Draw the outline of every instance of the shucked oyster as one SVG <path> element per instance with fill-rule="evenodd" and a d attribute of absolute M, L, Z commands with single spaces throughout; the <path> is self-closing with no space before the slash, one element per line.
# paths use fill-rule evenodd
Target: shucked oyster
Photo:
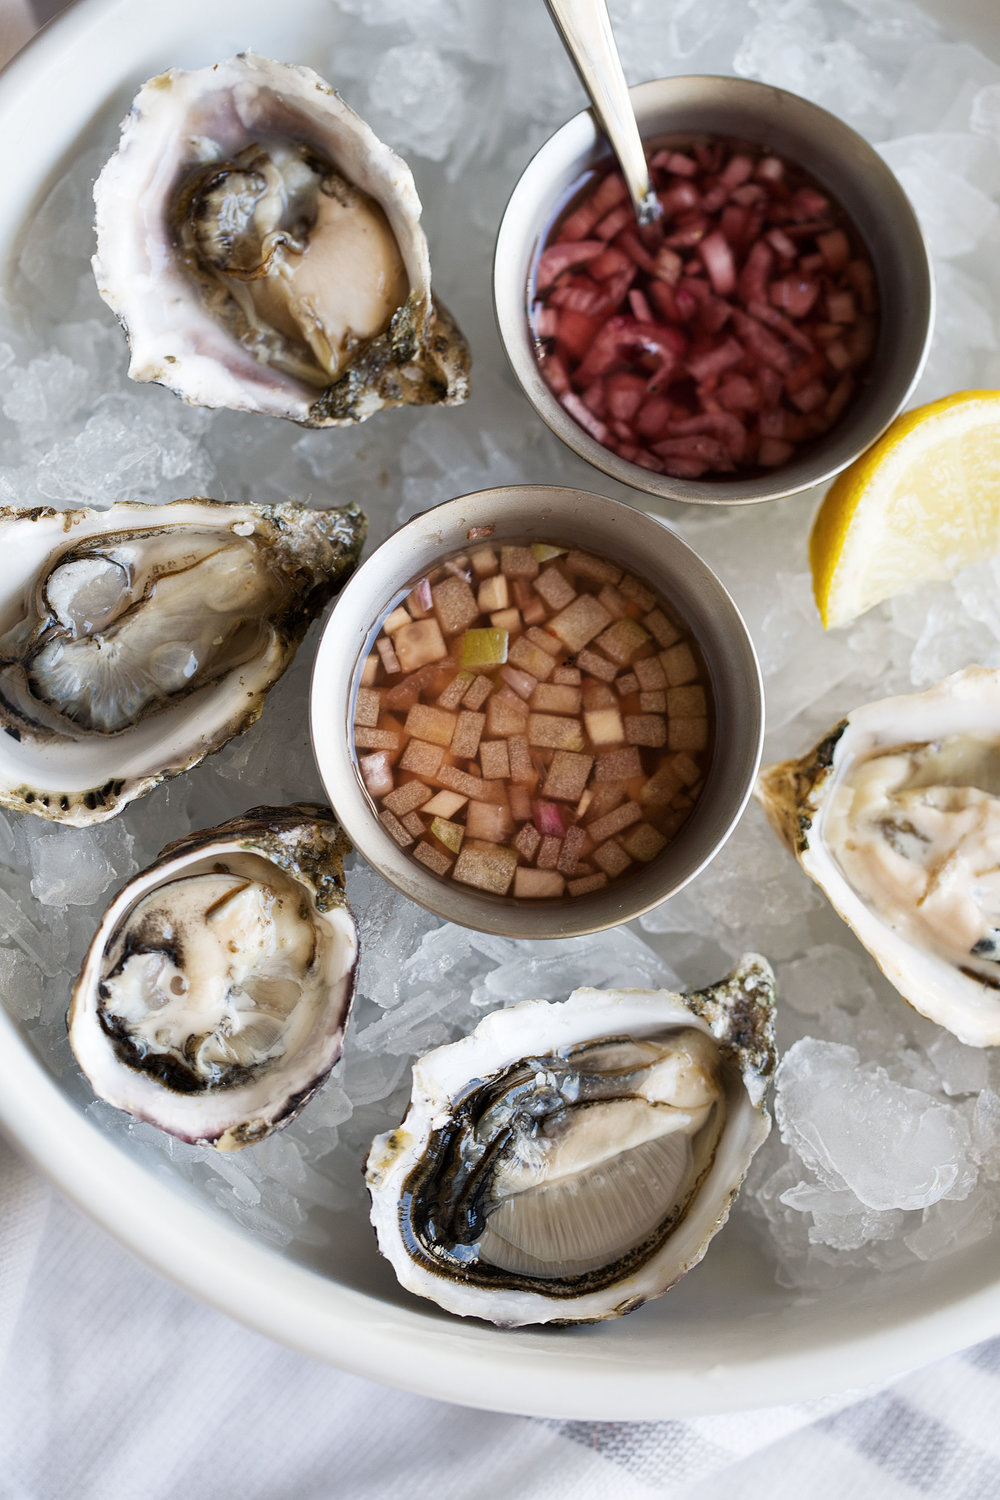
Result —
<path fill-rule="evenodd" d="M 916 1009 L 973 1046 L 1000 1045 L 1000 672 L 973 666 L 950 676 L 927 691 L 873 702 L 853 711 L 806 756 L 764 768 L 756 792 L 773 825 L 904 998 Z"/>
<path fill-rule="evenodd" d="M 267 692 L 288 666 L 308 626 L 354 568 L 367 523 L 355 507 L 321 512 L 289 503 L 273 507 L 220 503 L 199 499 L 160 505 L 117 503 L 104 511 L 0 510 L 0 547 L 4 560 L 0 599 L 0 789 L 0 804 L 77 825 L 103 820 L 166 777 L 190 767 L 258 719 Z"/>
<path fill-rule="evenodd" d="M 110 1103 L 186 1141 L 232 1150 L 257 1141 L 298 1114 L 338 1060 L 355 982 L 358 947 L 356 927 L 343 892 L 343 859 L 350 847 L 329 809 L 300 803 L 286 808 L 257 808 L 217 828 L 189 835 L 166 848 L 157 861 L 125 886 L 105 913 L 74 990 L 68 1018 L 71 1046 L 96 1092 Z"/>
<path fill-rule="evenodd" d="M 488 1015 L 468 1037 L 430 1053 L 414 1065 L 410 1109 L 399 1128 L 374 1140 L 366 1170 L 378 1243 L 403 1286 L 458 1314 L 482 1317 L 506 1326 L 603 1320 L 624 1313 L 663 1293 L 703 1256 L 771 1123 L 761 1101 L 774 1066 L 773 977 L 765 960 L 749 954 L 725 980 L 700 992 L 576 990 L 565 1003 L 528 1002 Z"/>
<path fill-rule="evenodd" d="M 173 70 L 144 84 L 125 122 L 119 147 L 95 185 L 97 245 L 94 267 L 100 293 L 125 326 L 131 349 L 130 377 L 161 382 L 192 404 L 262 412 L 315 426 L 343 425 L 365 419 L 383 406 L 461 402 L 467 396 L 469 349 L 445 310 L 432 299 L 427 245 L 420 223 L 420 204 L 409 169 L 313 71 L 245 53 L 196 72 Z"/>

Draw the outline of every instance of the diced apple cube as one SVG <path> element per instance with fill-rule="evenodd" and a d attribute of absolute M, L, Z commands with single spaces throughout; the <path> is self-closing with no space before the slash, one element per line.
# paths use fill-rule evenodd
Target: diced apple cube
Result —
<path fill-rule="evenodd" d="M 491 613 L 490 618 L 491 624 L 494 628 L 506 631 L 510 635 L 516 635 L 521 631 L 522 623 L 520 612 L 517 608 L 513 607 Z"/>
<path fill-rule="evenodd" d="M 612 879 L 623 872 L 632 861 L 630 857 L 615 839 L 609 839 L 599 846 L 591 856 L 594 862 Z"/>
<path fill-rule="evenodd" d="M 453 852 L 457 854 L 461 847 L 466 830 L 461 824 L 435 816 L 430 825 L 430 833 Z"/>
<path fill-rule="evenodd" d="M 486 579 L 480 583 L 476 597 L 479 611 L 483 613 L 506 610 L 510 603 L 508 580 L 501 572 Z"/>
<path fill-rule="evenodd" d="M 476 675 L 462 700 L 463 706 L 474 711 L 478 710 L 490 695 L 493 690 L 493 684 L 490 678 L 484 675 Z"/>
<path fill-rule="evenodd" d="M 491 547 L 481 547 L 473 550 L 470 554 L 469 560 L 471 568 L 476 577 L 481 579 L 495 574 L 499 567 L 499 560 L 496 552 Z"/>
<path fill-rule="evenodd" d="M 522 734 L 511 735 L 507 740 L 511 777 L 514 782 L 532 786 L 537 782 L 538 773 L 533 762 L 526 737 Z"/>
<path fill-rule="evenodd" d="M 385 633 L 392 636 L 403 627 L 409 625 L 412 621 L 412 617 L 403 606 L 399 606 L 390 613 L 383 622 L 382 628 Z"/>
<path fill-rule="evenodd" d="M 582 697 L 580 688 L 569 685 L 563 685 L 552 683 L 538 683 L 531 696 L 530 705 L 534 711 L 571 715 L 579 715 L 582 704 Z"/>
<path fill-rule="evenodd" d="M 498 895 L 504 895 L 508 891 L 517 869 L 518 857 L 516 851 L 504 846 L 472 841 L 463 848 L 454 868 L 454 879 Z"/>
<path fill-rule="evenodd" d="M 632 777 L 641 775 L 643 770 L 638 749 L 632 746 L 600 755 L 595 762 L 594 777 L 595 783 L 626 781 Z"/>
<path fill-rule="evenodd" d="M 582 685 L 582 701 L 584 710 L 589 712 L 604 708 L 617 708 L 617 700 L 615 694 L 609 685 L 602 682 L 585 679 Z"/>
<path fill-rule="evenodd" d="M 430 705 L 417 703 L 410 709 L 405 722 L 406 733 L 411 737 L 447 747 L 450 746 L 455 730 L 457 717 L 455 713 L 449 712 Z"/>
<path fill-rule="evenodd" d="M 633 671 L 638 681 L 640 689 L 644 691 L 654 691 L 666 689 L 666 679 L 661 662 L 657 656 L 638 659 L 633 665 Z"/>
<path fill-rule="evenodd" d="M 577 592 L 563 571 L 557 565 L 543 570 L 534 581 L 534 590 L 544 601 L 550 610 L 557 611 L 566 607 L 576 598 Z"/>
<path fill-rule="evenodd" d="M 515 898 L 534 899 L 559 898 L 563 896 L 565 889 L 565 881 L 563 875 L 554 870 L 521 867 L 516 871 L 514 883 L 514 894 Z"/>
<path fill-rule="evenodd" d="M 625 737 L 622 716 L 616 706 L 584 713 L 584 725 L 591 742 L 596 746 L 601 746 L 622 743 Z"/>
<path fill-rule="evenodd" d="M 481 769 L 484 779 L 494 779 L 507 780 L 511 774 L 507 740 L 501 739 L 494 741 L 483 741 L 478 748 Z"/>
<path fill-rule="evenodd" d="M 376 653 L 372 652 L 366 658 L 361 675 L 361 686 L 370 687 L 376 682 L 381 659 Z"/>
<path fill-rule="evenodd" d="M 508 805 L 504 802 L 498 803 L 471 800 L 466 810 L 466 833 L 469 838 L 500 844 L 513 830 L 513 822 Z"/>
<path fill-rule="evenodd" d="M 695 684 L 685 686 L 671 687 L 666 694 L 666 710 L 673 717 L 705 717 L 707 713 L 707 704 L 704 687 Z"/>
<path fill-rule="evenodd" d="M 662 610 L 655 609 L 645 616 L 643 622 L 661 648 L 669 648 L 680 640 L 681 633 L 677 626 L 668 618 Z"/>
<path fill-rule="evenodd" d="M 453 862 L 451 858 L 425 841 L 419 843 L 413 852 L 416 859 L 440 876 L 446 876 L 451 867 Z"/>
<path fill-rule="evenodd" d="M 528 740 L 530 745 L 575 751 L 583 751 L 585 743 L 579 720 L 552 715 L 530 713 L 528 719 Z"/>
<path fill-rule="evenodd" d="M 651 824 L 643 822 L 628 830 L 622 837 L 622 843 L 629 854 L 634 858 L 647 863 L 661 852 L 668 841 Z"/>
<path fill-rule="evenodd" d="M 565 835 L 557 864 L 557 868 L 565 875 L 572 875 L 576 873 L 576 866 L 588 842 L 588 835 L 582 828 L 575 826 L 569 829 Z"/>
<path fill-rule="evenodd" d="M 428 802 L 424 804 L 422 810 L 425 815 L 449 819 L 467 802 L 468 798 L 451 791 L 443 790 L 437 792 Z"/>
<path fill-rule="evenodd" d="M 512 816 L 517 824 L 521 824 L 530 821 L 532 810 L 530 789 L 525 785 L 507 783 L 507 795 Z"/>
<path fill-rule="evenodd" d="M 542 797 L 562 801 L 575 802 L 581 797 L 593 764 L 593 756 L 558 749 L 554 755 L 542 787 Z"/>
<path fill-rule="evenodd" d="M 400 734 L 394 730 L 374 728 L 363 726 L 356 726 L 354 730 L 354 744 L 357 749 L 394 751 L 399 749 L 400 742 Z"/>
<path fill-rule="evenodd" d="M 608 877 L 603 873 L 599 873 L 569 881 L 567 887 L 568 893 L 575 898 L 603 888 L 608 884 Z"/>
<path fill-rule="evenodd" d="M 536 542 L 532 544 L 531 550 L 537 561 L 541 564 L 561 556 L 565 556 L 567 549 L 549 544 Z"/>
<path fill-rule="evenodd" d="M 625 573 L 621 578 L 618 585 L 620 592 L 645 612 L 653 610 L 656 604 L 656 597 L 649 588 L 633 575 Z"/>
<path fill-rule="evenodd" d="M 444 756 L 444 747 L 439 744 L 434 744 L 415 738 L 409 741 L 400 761 L 400 769 L 413 772 L 424 777 L 434 777 L 438 771 Z"/>
<path fill-rule="evenodd" d="M 486 706 L 486 732 L 492 737 L 505 737 L 524 733 L 526 726 L 526 715 L 494 693 L 489 699 Z M 527 708 L 522 702 L 519 708 Z"/>
<path fill-rule="evenodd" d="M 667 742 L 668 748 L 673 751 L 697 752 L 706 748 L 708 743 L 708 722 L 706 718 L 686 717 L 688 718 L 671 718 L 669 722 Z"/>
<path fill-rule="evenodd" d="M 548 628 L 555 635 L 573 652 L 578 652 L 611 624 L 611 617 L 593 595 L 585 594 L 578 597 L 548 622 Z"/>
<path fill-rule="evenodd" d="M 540 598 L 534 598 L 521 607 L 522 620 L 526 626 L 538 627 L 546 618 L 546 607 Z"/>
<path fill-rule="evenodd" d="M 638 803 L 628 802 L 587 825 L 587 830 L 596 845 L 642 819 L 642 813 Z"/>
<path fill-rule="evenodd" d="M 367 789 L 373 798 L 380 798 L 393 789 L 394 779 L 389 755 L 384 750 L 376 753 L 359 757 L 358 766 Z"/>
<path fill-rule="evenodd" d="M 630 664 L 635 656 L 651 638 L 645 628 L 636 621 L 626 616 L 612 624 L 597 637 L 594 644 L 603 654 L 622 666 Z"/>
<path fill-rule="evenodd" d="M 393 644 L 402 670 L 409 673 L 427 664 L 442 660 L 447 656 L 447 648 L 437 621 L 432 618 L 421 621 L 412 621 L 398 630 L 393 638 Z"/>
<path fill-rule="evenodd" d="M 482 780 L 467 773 L 452 765 L 441 765 L 434 778 L 438 784 L 461 795 L 465 798 L 482 798 L 485 784 Z"/>
<path fill-rule="evenodd" d="M 524 700 L 530 700 L 538 684 L 538 680 L 529 673 L 509 663 L 499 669 L 499 676 L 506 683 Z"/>
<path fill-rule="evenodd" d="M 638 793 L 639 800 L 648 813 L 656 816 L 671 804 L 676 793 L 681 789 L 683 782 L 672 760 L 668 760 L 652 775 Z"/>
<path fill-rule="evenodd" d="M 577 654 L 577 663 L 582 671 L 606 683 L 613 681 L 619 670 L 618 664 L 613 662 L 594 651 L 584 650 Z"/>
<path fill-rule="evenodd" d="M 473 759 L 477 753 L 481 736 L 486 723 L 486 715 L 463 709 L 458 716 L 450 746 L 450 750 L 455 759 Z"/>
<path fill-rule="evenodd" d="M 660 658 L 669 687 L 674 687 L 694 681 L 698 676 L 698 667 L 688 642 L 682 641 L 660 653 Z"/>
<path fill-rule="evenodd" d="M 422 780 L 414 780 L 403 784 L 390 792 L 384 799 L 384 806 L 401 818 L 427 803 L 431 797 L 431 791 Z"/>
<path fill-rule="evenodd" d="M 558 666 L 553 671 L 551 680 L 554 684 L 580 686 L 582 674 L 577 667 Z"/>
<path fill-rule="evenodd" d="M 359 687 L 355 704 L 354 719 L 355 725 L 373 727 L 377 725 L 379 720 L 381 694 L 378 689 Z"/>
<path fill-rule="evenodd" d="M 549 656 L 561 659 L 566 653 L 566 649 L 563 643 L 546 628 L 535 626 L 531 626 L 526 633 L 527 640 Z"/>
<path fill-rule="evenodd" d="M 539 572 L 539 562 L 530 546 L 505 545 L 501 547 L 500 567 L 502 572 L 509 578 L 535 579 Z"/>
<path fill-rule="evenodd" d="M 507 660 L 509 639 L 508 632 L 492 628 L 490 629 L 467 629 L 462 637 L 461 660 L 463 668 L 497 667 Z"/>
<path fill-rule="evenodd" d="M 625 597 L 612 584 L 605 584 L 597 595 L 598 600 L 613 619 L 617 620 L 626 615 L 628 606 Z"/>
<path fill-rule="evenodd" d="M 629 744 L 657 748 L 666 744 L 667 734 L 666 723 L 662 715 L 653 714 L 625 715 L 625 737 Z"/>
<path fill-rule="evenodd" d="M 585 823 L 588 829 L 606 814 L 621 806 L 627 799 L 627 782 L 609 781 L 594 786 L 592 799 L 586 811 Z"/>
<path fill-rule="evenodd" d="M 450 711 L 458 708 L 468 690 L 476 679 L 470 671 L 460 671 L 449 682 L 436 700 L 436 706 Z"/>
<path fill-rule="evenodd" d="M 386 810 L 380 814 L 379 819 L 390 835 L 401 847 L 406 848 L 414 842 L 413 837 L 394 814 Z"/>
<path fill-rule="evenodd" d="M 541 843 L 541 837 L 537 830 L 531 822 L 524 822 L 513 842 L 514 848 L 529 862 L 533 860 Z"/>
<path fill-rule="evenodd" d="M 475 597 L 469 584 L 464 578 L 449 576 L 432 587 L 433 606 L 442 630 L 449 635 L 456 634 L 468 629 L 478 617 L 479 612 Z"/>
<path fill-rule="evenodd" d="M 601 583 L 617 584 L 622 575 L 622 569 L 607 560 L 582 551 L 570 550 L 567 556 L 566 565 L 571 573 Z"/>
<path fill-rule="evenodd" d="M 562 839 L 551 836 L 542 839 L 537 856 L 536 863 L 539 869 L 555 869 L 561 852 Z"/>
<path fill-rule="evenodd" d="M 525 637 L 520 635 L 515 641 L 510 650 L 509 663 L 538 680 L 546 680 L 550 677 L 554 667 L 553 657 Z"/>

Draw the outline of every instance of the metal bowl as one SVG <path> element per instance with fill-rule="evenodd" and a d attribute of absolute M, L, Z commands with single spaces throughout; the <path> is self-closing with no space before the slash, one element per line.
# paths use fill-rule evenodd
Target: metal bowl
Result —
<path fill-rule="evenodd" d="M 760 144 L 802 167 L 841 204 L 865 243 L 875 268 L 880 300 L 879 330 L 867 385 L 827 433 L 775 471 L 749 478 L 731 477 L 693 481 L 657 474 L 624 460 L 597 442 L 567 413 L 541 376 L 526 312 L 535 263 L 553 219 L 589 169 L 608 162 L 608 147 L 590 110 L 580 112 L 551 137 L 529 163 L 513 191 L 499 229 L 494 264 L 494 300 L 499 332 L 515 375 L 538 414 L 566 444 L 602 472 L 658 498 L 711 504 L 743 504 L 786 496 L 829 480 L 875 441 L 907 401 L 923 369 L 933 325 L 934 292 L 929 256 L 914 211 L 894 174 L 861 136 L 829 112 L 789 92 L 758 82 L 731 77 L 695 76 L 653 80 L 629 91 L 644 139 L 673 134 L 704 134 L 736 137 Z"/>
<path fill-rule="evenodd" d="M 521 485 L 486 490 L 451 500 L 410 520 L 365 561 L 342 592 L 320 640 L 311 686 L 310 717 L 313 750 L 328 796 L 354 845 L 385 878 L 417 903 L 458 924 L 510 937 L 556 938 L 602 930 L 637 916 L 678 891 L 708 863 L 730 835 L 748 799 L 759 764 L 763 735 L 763 693 L 758 663 L 747 629 L 732 599 L 705 563 L 666 526 L 622 503 L 576 489 Z M 614 559 L 635 572 L 664 596 L 695 634 L 709 674 L 716 713 L 715 747 L 705 786 L 691 816 L 660 856 L 639 872 L 600 891 L 575 899 L 533 902 L 494 896 L 433 876 L 395 843 L 379 822 L 361 785 L 352 749 L 351 720 L 360 669 L 387 606 L 439 561 L 467 547 L 469 528 L 494 526 L 490 541 L 535 540 L 567 541 Z"/>

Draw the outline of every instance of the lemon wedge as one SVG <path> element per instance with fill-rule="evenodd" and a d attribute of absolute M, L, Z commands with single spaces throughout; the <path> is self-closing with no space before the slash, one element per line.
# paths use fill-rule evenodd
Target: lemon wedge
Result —
<path fill-rule="evenodd" d="M 834 481 L 820 506 L 809 539 L 814 596 L 825 628 L 845 624 L 883 600 L 925 583 L 948 579 L 966 564 L 1000 551 L 1000 391 L 960 391 L 898 417 L 880 439 Z"/>

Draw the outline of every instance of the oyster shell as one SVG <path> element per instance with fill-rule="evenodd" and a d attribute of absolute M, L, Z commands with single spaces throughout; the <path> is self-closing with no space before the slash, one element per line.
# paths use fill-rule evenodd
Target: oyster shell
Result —
<path fill-rule="evenodd" d="M 118 502 L 104 511 L 0 510 L 0 546 L 5 560 L 0 592 L 0 805 L 79 826 L 106 819 L 163 779 L 192 766 L 258 719 L 267 692 L 290 663 L 311 621 L 353 571 L 367 526 L 356 507 L 321 512 L 293 504 L 259 507 L 194 499 L 159 506 Z"/>
<path fill-rule="evenodd" d="M 851 712 L 806 756 L 764 767 L 755 792 L 775 829 L 907 1002 L 971 1046 L 1000 1045 L 1000 672 L 972 665 L 923 692 L 872 702 Z"/>
<path fill-rule="evenodd" d="M 343 860 L 350 847 L 330 809 L 310 803 L 281 808 L 259 807 L 214 829 L 193 833 L 174 843 L 119 892 L 102 919 L 74 989 L 67 1020 L 72 1049 L 98 1096 L 185 1141 L 231 1151 L 256 1142 L 297 1115 L 337 1062 L 354 989 L 358 951 L 357 930 L 343 890 Z"/>
<path fill-rule="evenodd" d="M 404 1287 L 460 1315 L 481 1317 L 506 1326 L 603 1320 L 620 1315 L 663 1293 L 703 1256 L 771 1123 L 761 1101 L 774 1067 L 773 976 L 765 960 L 748 954 L 725 980 L 700 992 L 577 990 L 564 1002 L 531 1001 L 488 1015 L 471 1034 L 415 1062 L 410 1107 L 400 1127 L 375 1139 L 365 1167 L 378 1243 Z"/>
<path fill-rule="evenodd" d="M 162 383 L 192 404 L 260 412 L 315 426 L 350 425 L 389 405 L 462 402 L 468 391 L 468 346 L 447 312 L 432 299 L 427 244 L 419 222 L 421 207 L 409 169 L 313 70 L 246 53 L 197 71 L 172 70 L 145 83 L 123 124 L 120 147 L 104 167 L 95 188 L 97 250 L 93 264 L 100 294 L 118 316 L 130 341 L 132 379 Z"/>

